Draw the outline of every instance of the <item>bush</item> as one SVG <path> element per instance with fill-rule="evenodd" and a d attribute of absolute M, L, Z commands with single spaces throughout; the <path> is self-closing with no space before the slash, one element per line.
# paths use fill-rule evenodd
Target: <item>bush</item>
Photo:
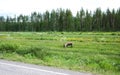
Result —
<path fill-rule="evenodd" d="M 35 56 L 39 58 L 44 59 L 44 57 L 48 55 L 49 54 L 47 50 L 45 50 L 45 48 L 33 47 L 32 46 L 31 51 Z"/>
<path fill-rule="evenodd" d="M 18 49 L 18 45 L 10 43 L 4 43 L 0 44 L 0 51 L 5 52 L 14 52 Z"/>
<path fill-rule="evenodd" d="M 18 47 L 20 48 L 16 50 L 16 54 L 17 53 L 21 55 L 25 56 L 29 54 L 31 54 L 31 56 L 33 56 L 37 57 L 41 59 L 45 59 L 43 58 L 48 55 L 48 51 L 44 50 L 47 48 L 42 48 L 34 46 L 30 47 L 31 46 L 24 46 L 26 47 L 22 46 L 20 47 Z"/>
<path fill-rule="evenodd" d="M 114 66 L 108 61 L 106 60 L 103 61 L 102 60 L 99 64 L 102 69 L 107 70 L 115 70 Z"/>
<path fill-rule="evenodd" d="M 16 50 L 16 54 L 17 53 L 21 55 L 24 55 L 32 52 L 31 51 L 30 49 L 32 48 L 28 46 L 20 46 L 19 49 Z"/>

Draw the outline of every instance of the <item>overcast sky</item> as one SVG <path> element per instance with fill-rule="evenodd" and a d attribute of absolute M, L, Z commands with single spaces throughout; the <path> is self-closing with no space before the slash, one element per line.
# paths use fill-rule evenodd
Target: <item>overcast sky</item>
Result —
<path fill-rule="evenodd" d="M 46 11 L 46 10 L 51 11 L 53 9 L 55 9 L 56 11 L 57 8 L 70 9 L 73 13 L 74 14 L 82 8 L 85 10 L 86 10 L 86 9 L 90 11 L 90 10 L 93 11 L 97 8 L 101 8 L 103 10 L 101 11 L 106 11 L 107 8 L 111 9 L 110 10 L 114 8 L 115 9 L 116 9 L 120 8 L 120 0 L 0 0 L 0 16 L 12 16 L 16 14 L 17 15 L 22 14 L 26 15 L 30 15 L 31 13 L 32 12 L 37 11 L 35 12 L 40 12 L 42 13 Z"/>

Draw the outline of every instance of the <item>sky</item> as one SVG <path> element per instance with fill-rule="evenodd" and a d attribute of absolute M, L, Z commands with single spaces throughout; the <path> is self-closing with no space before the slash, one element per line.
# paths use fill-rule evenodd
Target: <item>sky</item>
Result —
<path fill-rule="evenodd" d="M 120 0 L 0 0 L 0 16 L 11 16 L 23 14 L 24 15 L 29 15 L 33 12 L 38 12 L 42 13 L 46 11 L 46 10 L 51 11 L 52 9 L 56 10 L 58 8 L 66 9 L 70 9 L 72 12 L 74 16 L 78 10 L 79 11 L 82 7 L 84 10 L 88 10 L 94 12 L 96 8 L 101 8 L 102 11 L 107 11 L 105 10 L 109 8 L 111 10 L 114 8 L 116 11 L 119 7 L 120 9 Z"/>

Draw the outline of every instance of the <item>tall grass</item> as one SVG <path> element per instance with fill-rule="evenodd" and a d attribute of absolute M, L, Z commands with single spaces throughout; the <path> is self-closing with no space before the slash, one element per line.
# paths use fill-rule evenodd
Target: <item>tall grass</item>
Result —
<path fill-rule="evenodd" d="M 106 75 L 119 75 L 120 73 L 120 32 L 104 32 L 106 33 L 100 32 L 39 32 L 41 33 L 35 32 L 1 32 L 0 34 L 8 34 L 11 36 L 7 37 L 9 36 L 0 37 L 0 58 L 4 59 L 20 61 L 30 63 L 41 65 L 46 65 L 58 67 L 73 70 L 89 72 Z M 63 48 L 63 44 L 69 41 L 73 42 L 73 47 L 71 48 Z"/>

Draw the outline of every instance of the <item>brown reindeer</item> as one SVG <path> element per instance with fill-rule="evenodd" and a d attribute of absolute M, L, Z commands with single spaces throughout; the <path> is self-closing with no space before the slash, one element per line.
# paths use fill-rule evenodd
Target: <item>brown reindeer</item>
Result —
<path fill-rule="evenodd" d="M 68 42 L 64 44 L 65 49 L 67 47 L 73 47 L 73 43 L 72 42 Z"/>

